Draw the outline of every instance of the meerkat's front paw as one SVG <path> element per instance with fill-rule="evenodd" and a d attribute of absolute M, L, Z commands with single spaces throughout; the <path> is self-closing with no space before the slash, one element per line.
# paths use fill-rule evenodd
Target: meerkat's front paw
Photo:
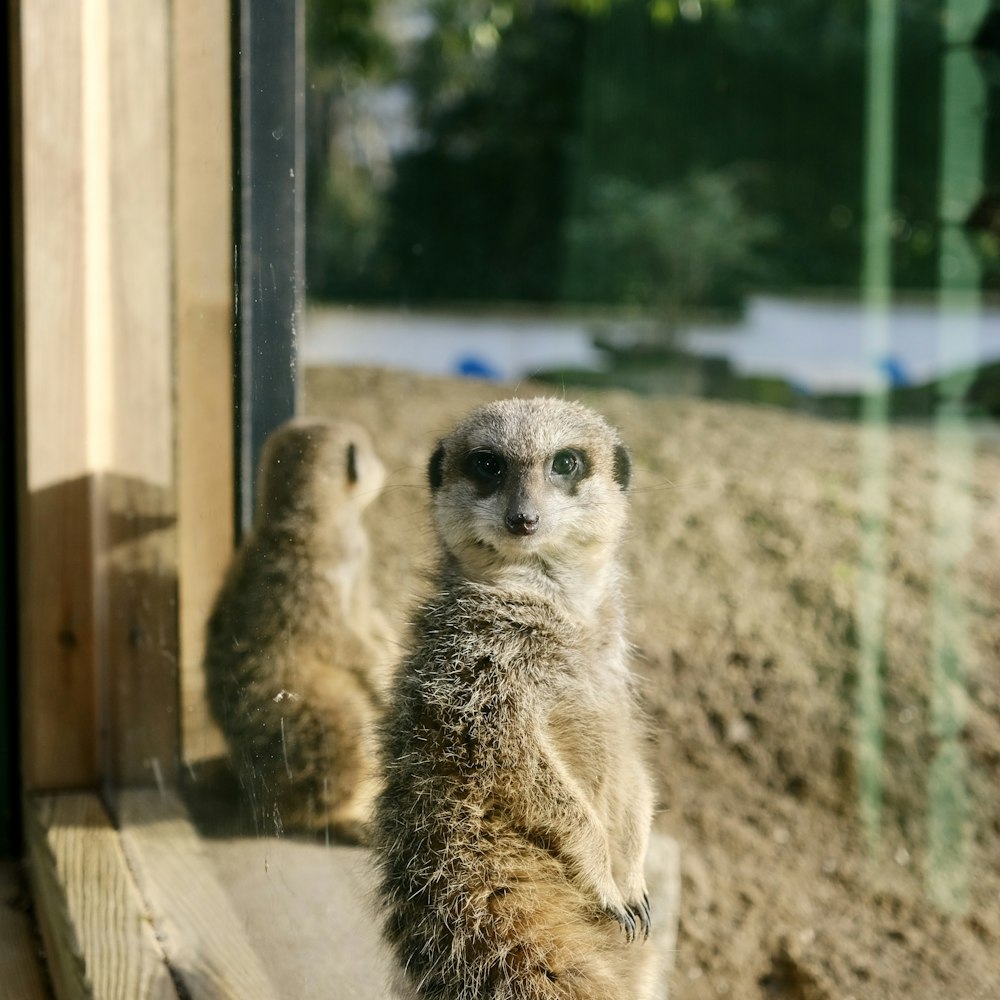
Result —
<path fill-rule="evenodd" d="M 627 903 L 625 898 L 613 881 L 609 880 L 598 893 L 601 910 L 617 923 L 624 932 L 628 942 L 634 941 L 636 934 L 636 918 L 632 907 Z"/>
<path fill-rule="evenodd" d="M 651 922 L 648 896 L 644 894 L 640 902 L 627 902 L 622 909 L 610 907 L 606 908 L 606 912 L 616 921 L 624 932 L 628 943 L 633 943 L 641 935 L 643 940 L 648 939 L 651 927 Z"/>
<path fill-rule="evenodd" d="M 644 891 L 639 899 L 626 901 L 623 897 L 619 897 L 615 902 L 605 902 L 603 906 L 604 911 L 617 922 L 623 931 L 628 942 L 632 943 L 641 935 L 644 940 L 648 938 L 651 926 L 650 911 L 648 896 Z"/>
<path fill-rule="evenodd" d="M 635 940 L 637 931 L 636 918 L 632 909 L 627 903 L 621 908 L 610 906 L 605 907 L 605 911 L 610 917 L 616 921 L 624 932 L 627 940 L 630 943 Z"/>
<path fill-rule="evenodd" d="M 651 927 L 651 919 L 649 898 L 644 879 L 640 873 L 631 878 L 626 879 L 623 896 L 626 901 L 626 905 L 637 925 L 637 929 L 641 931 L 643 939 L 648 939 Z"/>
<path fill-rule="evenodd" d="M 651 928 L 651 920 L 650 907 L 648 893 L 643 892 L 641 899 L 638 902 L 634 901 L 629 901 L 627 905 L 634 919 L 642 933 L 643 939 L 648 939 Z"/>

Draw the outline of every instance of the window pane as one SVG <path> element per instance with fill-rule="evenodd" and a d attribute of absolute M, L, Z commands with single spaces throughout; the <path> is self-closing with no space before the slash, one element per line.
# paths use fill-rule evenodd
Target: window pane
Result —
<path fill-rule="evenodd" d="M 620 430 L 635 467 L 623 560 L 625 600 L 658 800 L 654 832 L 679 844 L 684 887 L 671 986 L 673 997 L 985 995 L 1000 974 L 995 905 L 1000 886 L 996 765 L 1000 751 L 996 618 L 1000 589 L 999 305 L 996 215 L 996 86 L 987 57 L 998 37 L 983 5 L 912 0 L 860 2 L 704 0 L 358 0 L 307 0 L 306 314 L 298 346 L 304 415 L 359 423 L 368 433 L 343 450 L 340 480 L 367 482 L 353 463 L 377 455 L 386 477 L 365 499 L 361 530 L 371 548 L 364 610 L 343 622 L 379 639 L 385 617 L 395 660 L 409 649 L 408 625 L 429 588 L 437 544 L 428 508 L 428 463 L 437 441 L 465 412 L 488 399 L 545 394 L 586 401 Z M 339 845 L 335 821 L 297 833 L 290 748 L 313 665 L 259 705 L 289 728 L 267 753 L 201 763 L 189 802 L 211 839 L 206 848 L 255 945 L 291 997 L 305 995 L 344 961 L 344 949 L 315 940 L 317 928 L 337 927 L 370 883 L 362 852 Z M 364 967 L 378 935 L 367 917 L 353 956 Z"/>

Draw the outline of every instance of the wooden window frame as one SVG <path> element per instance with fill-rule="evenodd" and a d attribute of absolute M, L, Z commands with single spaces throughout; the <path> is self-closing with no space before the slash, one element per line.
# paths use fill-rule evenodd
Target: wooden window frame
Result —
<path fill-rule="evenodd" d="M 305 238 L 304 63 L 304 0 L 235 0 L 239 9 L 233 25 L 238 36 L 234 59 L 234 231 L 236 235 L 236 282 L 234 362 L 235 392 L 235 523 L 238 536 L 249 528 L 254 512 L 254 485 L 262 444 L 270 430 L 297 411 L 296 333 L 302 312 Z"/>
<path fill-rule="evenodd" d="M 296 397 L 295 333 L 303 295 L 302 0 L 138 0 L 134 2 L 33 0 L 11 3 L 14 294 L 12 304 L 17 513 L 19 756 L 25 846 L 36 910 L 57 998 L 189 996 L 193 975 L 199 997 L 271 997 L 271 988 L 198 845 L 175 786 L 182 766 L 222 751 L 221 739 L 206 715 L 200 671 L 204 619 L 240 531 L 252 517 L 254 470 L 268 430 L 294 413 Z"/>

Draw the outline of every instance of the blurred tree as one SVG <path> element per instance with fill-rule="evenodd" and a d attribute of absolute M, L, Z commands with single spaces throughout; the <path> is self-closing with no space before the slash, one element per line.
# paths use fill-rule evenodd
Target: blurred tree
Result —
<path fill-rule="evenodd" d="M 617 177 L 595 181 L 582 214 L 569 223 L 570 255 L 574 262 L 566 293 L 577 301 L 612 302 L 638 307 L 655 318 L 661 332 L 673 332 L 684 309 L 699 306 L 738 306 L 750 280 L 764 280 L 763 250 L 777 231 L 771 220 L 747 209 L 741 197 L 739 171 L 731 168 L 697 172 L 681 183 L 650 188 Z M 608 266 L 611 261 L 624 261 L 626 266 Z"/>
<path fill-rule="evenodd" d="M 862 0 L 473 0 L 409 0 L 426 18 L 426 31 L 405 53 L 397 53 L 399 81 L 411 97 L 416 138 L 394 158 L 390 175 L 376 183 L 326 155 L 317 213 L 309 216 L 322 257 L 310 289 L 341 297 L 404 301 L 509 299 L 540 302 L 601 297 L 612 303 L 652 299 L 654 258 L 671 271 L 672 303 L 730 304 L 733 288 L 752 280 L 755 286 L 850 289 L 858 285 L 862 162 L 862 107 L 867 6 Z M 936 206 L 938 113 L 938 0 L 899 0 L 900 34 L 896 278 L 903 287 L 933 287 L 937 235 Z M 666 236 L 640 235 L 643 214 L 681 219 L 698 244 L 697 262 L 677 256 Z M 378 60 L 347 62 L 377 76 Z M 615 225 L 608 223 L 612 203 L 624 213 Z M 333 0 L 312 4 L 337 10 Z"/>
<path fill-rule="evenodd" d="M 567 157 L 577 129 L 584 19 L 559 3 L 500 3 L 439 0 L 433 4 L 437 26 L 420 49 L 411 72 L 422 142 L 396 162 L 395 179 L 387 200 L 387 224 L 382 249 L 394 293 L 405 299 L 510 299 L 549 301 L 558 294 L 561 224 L 565 214 Z"/>
<path fill-rule="evenodd" d="M 370 79 L 386 79 L 394 67 L 394 52 L 379 23 L 380 0 L 306 0 L 306 217 L 306 283 L 309 295 L 323 297 L 336 293 L 335 274 L 339 268 L 350 267 L 350 262 L 365 260 L 371 251 L 379 220 L 379 196 L 365 170 L 334 150 L 334 138 L 345 107 L 345 96 Z"/>
<path fill-rule="evenodd" d="M 574 215 L 590 196 L 592 179 L 618 175 L 644 187 L 680 184 L 699 171 L 713 172 L 743 165 L 745 179 L 740 192 L 747 213 L 762 212 L 773 220 L 781 235 L 767 246 L 767 286 L 784 288 L 847 289 L 858 287 L 860 250 L 864 55 L 868 38 L 865 0 L 776 0 L 702 9 L 699 18 L 679 17 L 666 28 L 652 25 L 640 0 L 615 0 L 607 17 L 589 29 L 583 100 L 584 113 L 574 173 Z M 900 0 L 900 92 L 897 155 L 896 277 L 903 287 L 933 287 L 935 266 L 938 106 L 937 60 L 940 41 L 937 0 Z"/>
<path fill-rule="evenodd" d="M 388 43 L 378 28 L 376 15 L 380 0 L 306 0 L 305 11 L 308 70 L 312 81 L 324 75 L 368 71 L 385 59 L 388 52 Z"/>

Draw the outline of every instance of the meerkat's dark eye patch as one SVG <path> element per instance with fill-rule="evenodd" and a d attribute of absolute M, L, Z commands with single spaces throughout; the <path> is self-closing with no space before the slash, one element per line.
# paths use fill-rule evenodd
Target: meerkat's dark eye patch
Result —
<path fill-rule="evenodd" d="M 631 460 L 628 451 L 622 444 L 616 446 L 614 454 L 614 478 L 622 490 L 626 489 L 629 484 L 631 476 Z"/>
<path fill-rule="evenodd" d="M 348 445 L 346 457 L 346 468 L 348 481 L 353 484 L 357 483 L 359 478 L 357 459 L 356 445 L 353 442 Z"/>
<path fill-rule="evenodd" d="M 431 489 L 436 490 L 443 484 L 443 465 L 445 454 L 445 450 L 443 444 L 439 444 L 431 457 L 428 468 L 428 478 Z"/>
<path fill-rule="evenodd" d="M 552 476 L 574 480 L 582 479 L 587 470 L 584 454 L 574 449 L 564 449 L 555 453 L 550 465 Z"/>
<path fill-rule="evenodd" d="M 497 453 L 484 449 L 471 452 L 467 455 L 464 464 L 464 470 L 467 476 L 480 486 L 489 489 L 498 487 L 506 471 L 506 464 L 503 458 Z"/>

